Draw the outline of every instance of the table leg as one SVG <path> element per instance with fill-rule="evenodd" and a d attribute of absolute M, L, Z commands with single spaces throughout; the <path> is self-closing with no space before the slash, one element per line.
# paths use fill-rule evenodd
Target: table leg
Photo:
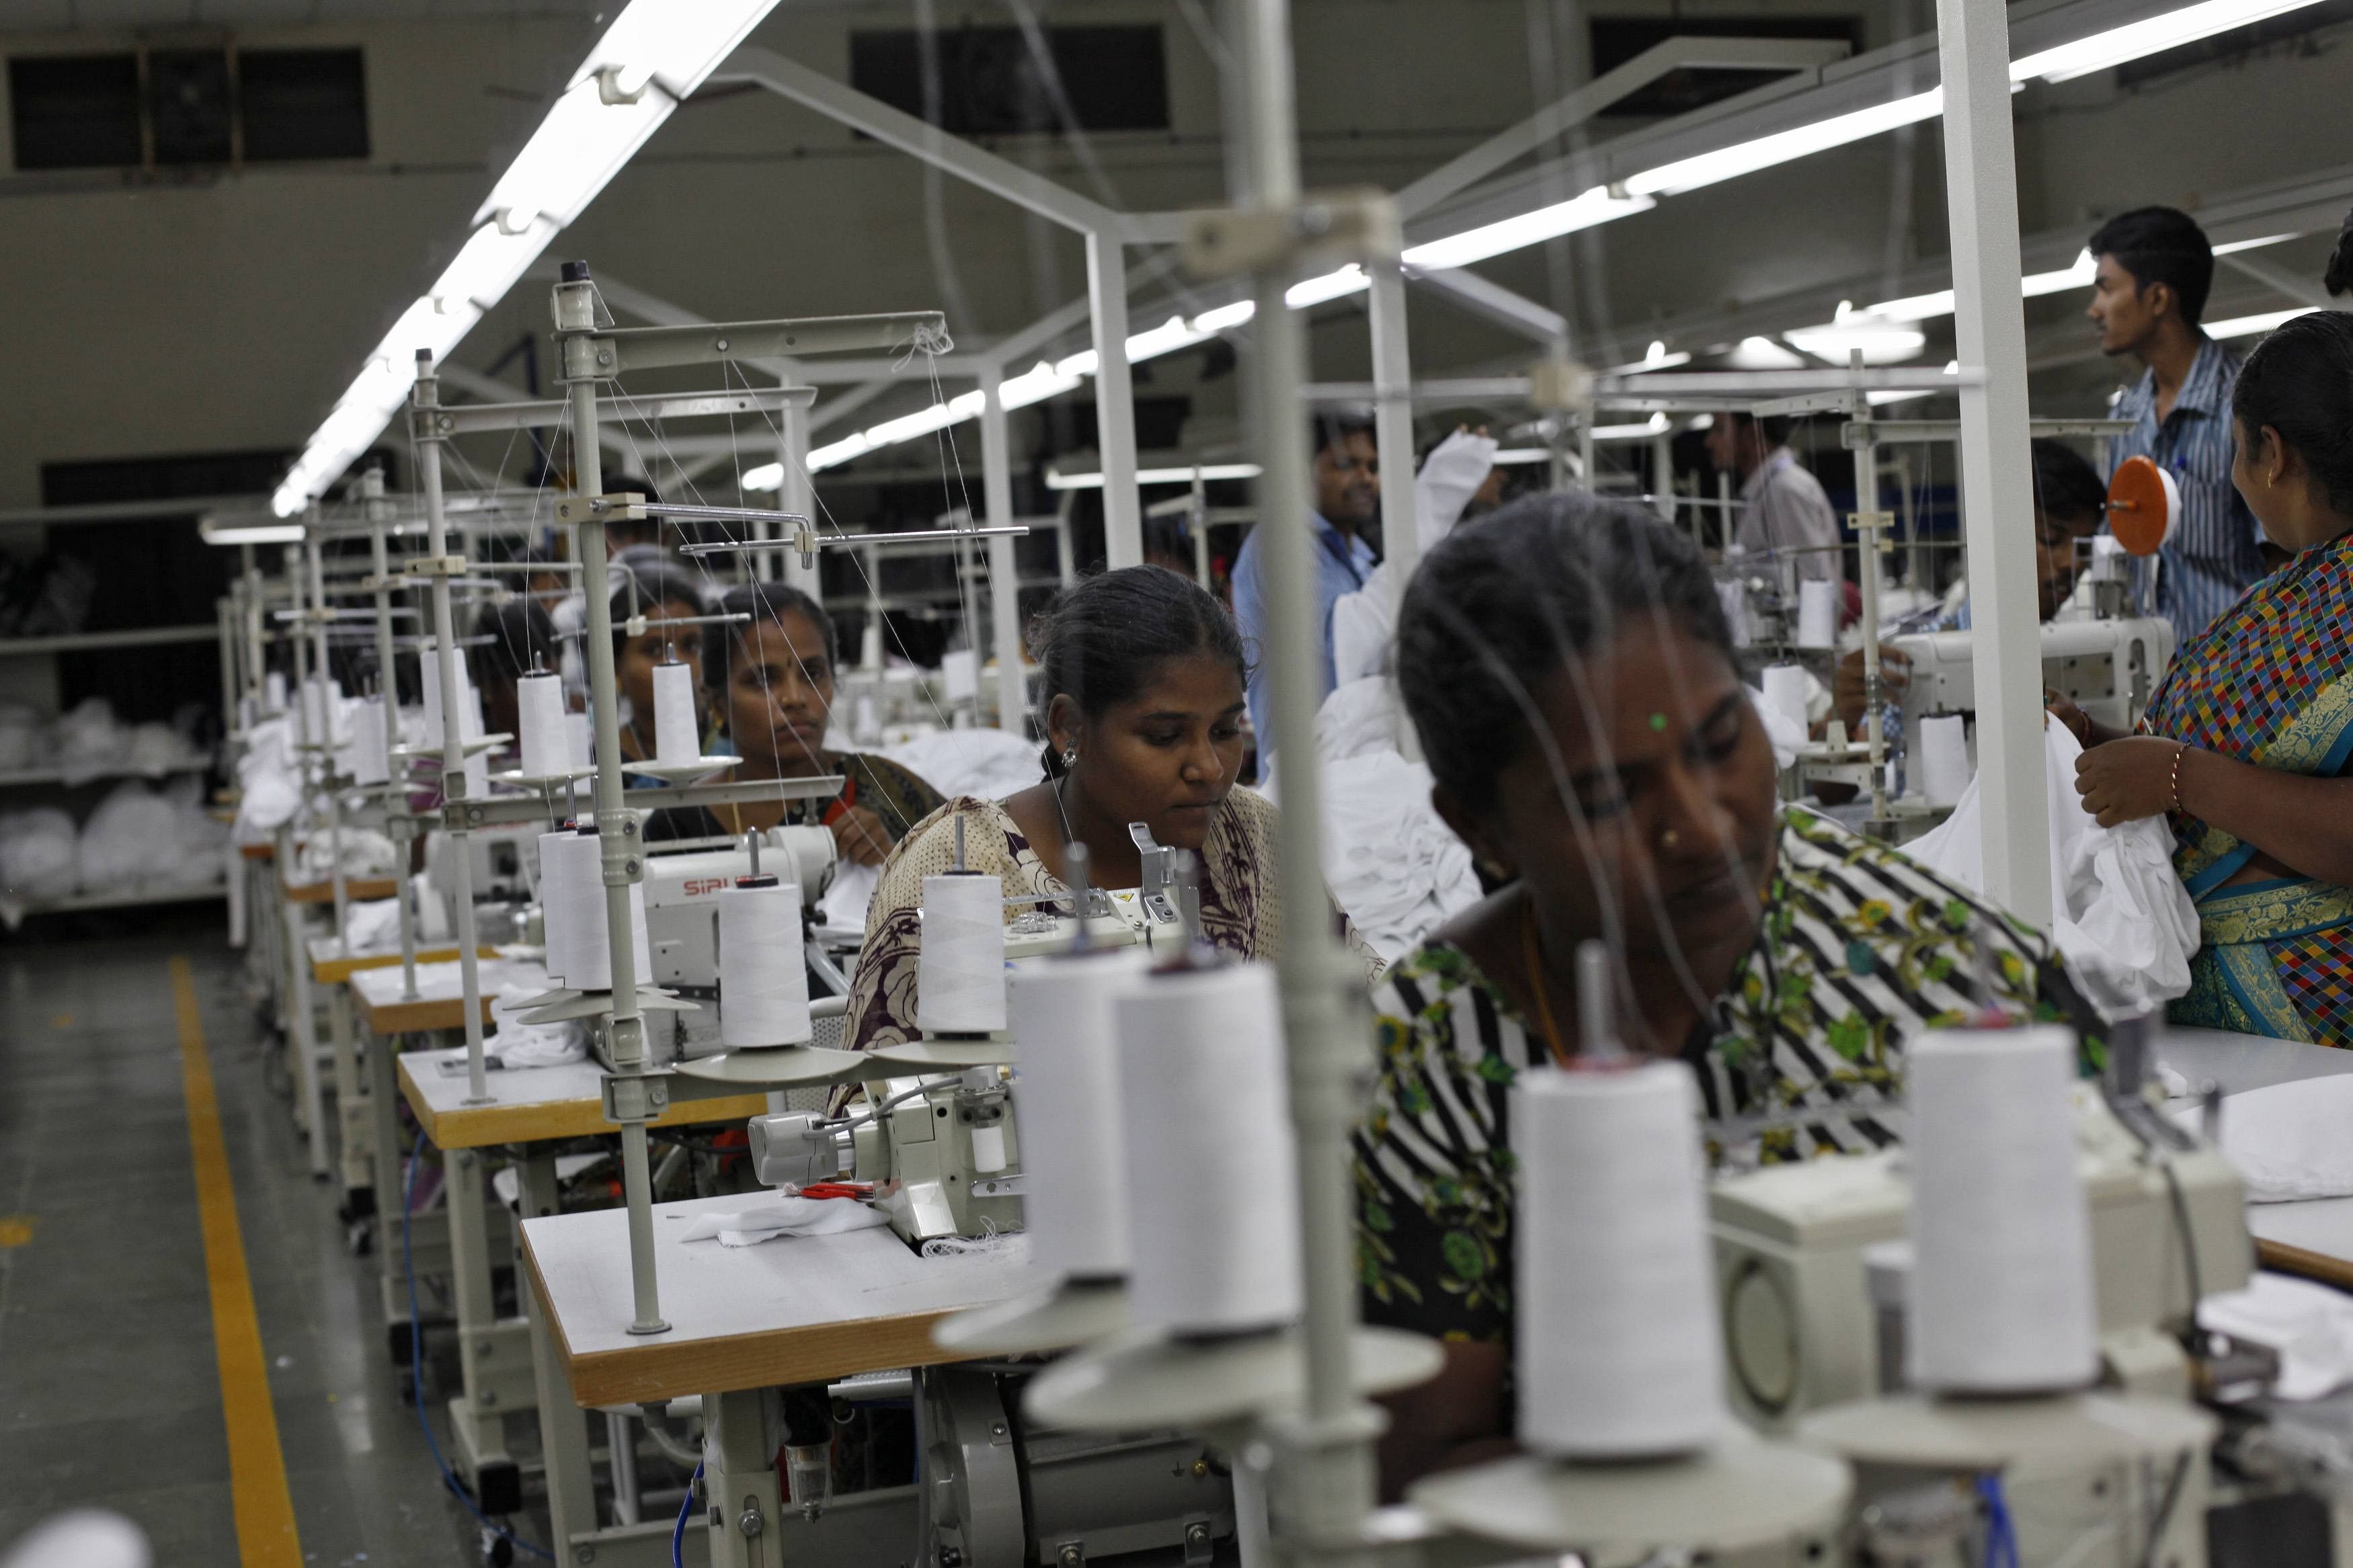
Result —
<path fill-rule="evenodd" d="M 312 1178 L 324 1181 L 330 1173 L 322 1080 L 317 1053 L 316 1026 L 302 905 L 285 901 L 289 1027 L 287 1033 L 300 1098 L 303 1127 L 308 1142 Z"/>
<path fill-rule="evenodd" d="M 577 1543 L 596 1533 L 598 1524 L 586 1414 L 575 1404 L 568 1381 L 547 1329 L 537 1292 L 524 1286 L 533 1370 L 540 1412 L 547 1501 L 558 1563 L 574 1561 Z"/>
<path fill-rule="evenodd" d="M 708 1500 L 707 1527 L 712 1568 L 780 1568 L 783 1560 L 781 1497 L 776 1466 L 779 1427 L 774 1390 L 752 1390 L 705 1395 L 705 1486 Z"/>
<path fill-rule="evenodd" d="M 361 1071 L 355 1047 L 353 1014 L 348 984 L 336 984 L 330 989 L 329 1008 L 343 1176 L 347 1200 L 355 1200 L 362 1190 L 370 1188 L 372 1176 L 370 1110 L 361 1091 Z M 355 1215 L 363 1205 L 353 1201 L 350 1206 Z"/>
<path fill-rule="evenodd" d="M 448 1403 L 455 1452 L 486 1513 L 507 1513 L 514 1508 L 494 1506 L 499 1501 L 520 1499 L 520 1475 L 506 1450 L 503 1411 L 497 1389 L 490 1385 L 482 1362 L 494 1349 L 498 1322 L 495 1315 L 486 1208 L 486 1161 L 477 1150 L 456 1150 L 445 1154 L 453 1300 L 460 1350 L 462 1388 Z"/>

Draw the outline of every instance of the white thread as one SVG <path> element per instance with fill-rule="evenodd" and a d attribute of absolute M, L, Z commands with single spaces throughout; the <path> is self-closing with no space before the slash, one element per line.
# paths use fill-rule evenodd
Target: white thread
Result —
<path fill-rule="evenodd" d="M 1800 584 L 1799 632 L 1796 640 L 1799 647 L 1811 648 L 1835 647 L 1842 588 L 1841 583 L 1809 579 Z"/>
<path fill-rule="evenodd" d="M 487 734 L 480 690 L 469 685 L 461 692 L 460 739 L 467 742 L 480 741 Z M 487 750 L 477 751 L 469 746 L 463 767 L 469 795 L 478 800 L 489 795 L 490 757 Z"/>
<path fill-rule="evenodd" d="M 766 887 L 724 887 L 717 895 L 721 1044 L 729 1050 L 807 1044 L 814 1037 L 808 998 L 807 963 L 802 946 L 799 889 L 791 883 L 779 882 Z"/>
<path fill-rule="evenodd" d="M 263 711 L 273 715 L 284 711 L 287 702 L 287 677 L 283 671 L 273 669 L 266 671 L 264 679 L 263 698 Z"/>
<path fill-rule="evenodd" d="M 560 951 L 551 927 L 549 967 L 569 988 L 585 992 L 611 990 L 612 979 L 607 890 L 603 879 L 600 839 L 593 833 L 550 834 L 542 837 L 542 894 L 543 909 L 564 906 L 565 912 L 560 922 L 564 942 Z M 632 883 L 629 889 L 633 943 L 633 966 L 638 984 L 651 984 L 652 975 L 650 943 L 648 939 L 642 883 Z"/>
<path fill-rule="evenodd" d="M 1004 1171 L 1008 1163 L 1004 1127 L 1000 1124 L 974 1127 L 971 1136 L 974 1168 L 976 1173 L 991 1174 Z"/>
<path fill-rule="evenodd" d="M 1930 807 L 1948 808 L 1957 804 L 1971 779 L 1972 770 L 1968 753 L 1965 721 L 1960 715 L 1925 717 L 1920 723 L 1920 774 L 1923 792 Z"/>
<path fill-rule="evenodd" d="M 335 736 L 335 721 L 340 711 L 342 697 L 338 684 L 331 679 L 314 675 L 304 680 L 302 695 L 304 719 L 311 743 L 332 748 Z"/>
<path fill-rule="evenodd" d="M 1715 1440 L 1726 1426 L 1696 1080 L 1683 1063 L 1654 1062 L 1630 1069 L 1541 1070 L 1522 1075 L 1511 1099 L 1511 1148 L 1520 1169 L 1515 1309 L 1520 1442 L 1531 1450 L 1563 1458 L 1613 1458 L 1685 1452 Z"/>
<path fill-rule="evenodd" d="M 1914 1254 L 1906 1335 L 1912 1383 L 1925 1391 L 2017 1394 L 2084 1386 L 2097 1374 L 2099 1359 L 2088 1210 L 2080 1177 L 2070 1092 L 2076 1059 L 2075 1036 L 2063 1025 L 2009 1029 L 1931 1031 L 1913 1043 L 1906 1066 L 1912 1122 L 1906 1148 L 1913 1184 L 1911 1226 Z"/>
<path fill-rule="evenodd" d="M 389 780 L 389 763 L 383 700 L 379 695 L 364 699 L 354 717 L 354 727 L 350 752 L 350 769 L 355 783 L 364 785 L 381 784 Z"/>
<path fill-rule="evenodd" d="M 574 767 L 584 768 L 594 766 L 592 721 L 586 712 L 568 712 L 565 719 L 568 754 Z"/>
<path fill-rule="evenodd" d="M 554 673 L 525 674 L 516 682 L 521 772 L 527 777 L 548 777 L 567 771 L 570 748 L 562 679 Z"/>
<path fill-rule="evenodd" d="M 1124 1169 L 1119 1146 L 1120 1104 L 1115 1053 L 1114 997 L 1139 984 L 1148 965 L 1145 950 L 1131 947 L 1016 968 L 1008 977 L 1008 1001 L 1019 1072 L 1014 1093 L 1024 1133 L 1025 1215 L 1039 1267 L 1065 1278 L 1093 1279 L 1124 1277 L 1131 1263 Z"/>
<path fill-rule="evenodd" d="M 701 738 L 695 716 L 693 668 L 682 663 L 667 663 L 655 666 L 653 673 L 657 761 L 665 765 L 683 765 L 694 763 L 702 755 Z"/>
<path fill-rule="evenodd" d="M 1002 882 L 997 876 L 947 873 L 924 878 L 918 975 L 917 1024 L 925 1035 L 986 1035 L 1004 1030 L 1007 1021 Z"/>
<path fill-rule="evenodd" d="M 1717 582 L 1715 590 L 1735 647 L 1747 647 L 1752 640 L 1747 611 L 1746 588 L 1740 582 Z"/>
<path fill-rule="evenodd" d="M 1809 703 L 1809 674 L 1800 665 L 1776 665 L 1767 667 L 1761 672 L 1763 695 L 1768 704 L 1800 726 L 1810 728 Z"/>
<path fill-rule="evenodd" d="M 1129 1299 L 1135 1321 L 1177 1332 L 1246 1331 L 1295 1321 L 1301 1309 L 1300 1232 L 1281 1029 L 1273 968 L 1253 963 L 1151 974 L 1114 998 L 1116 1060 L 1130 1236 L 1152 1239 L 1132 1249 Z"/>

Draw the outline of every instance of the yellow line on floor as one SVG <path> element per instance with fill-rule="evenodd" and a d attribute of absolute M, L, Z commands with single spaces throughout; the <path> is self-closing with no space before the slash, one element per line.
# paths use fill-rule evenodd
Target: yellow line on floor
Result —
<path fill-rule="evenodd" d="M 232 1503 L 241 1563 L 248 1568 L 301 1568 L 303 1562 L 290 1500 L 219 1113 L 191 969 L 185 957 L 174 956 L 170 966 L 231 1473 Z"/>

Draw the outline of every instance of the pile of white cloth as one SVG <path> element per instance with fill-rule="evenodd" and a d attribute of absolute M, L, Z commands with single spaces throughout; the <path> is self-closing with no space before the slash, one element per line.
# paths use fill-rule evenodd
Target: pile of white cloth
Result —
<path fill-rule="evenodd" d="M 511 979 L 499 985 L 491 1008 L 492 1031 L 484 1043 L 509 1068 L 556 1066 L 585 1059 L 588 1050 L 587 1025 L 579 1019 L 536 1025 L 523 1022 L 520 1015 L 533 1010 L 525 1004 L 545 993 L 548 985 Z"/>
<path fill-rule="evenodd" d="M 130 771 L 155 776 L 202 762 L 201 750 L 169 725 L 153 721 L 129 727 L 121 722 L 104 698 L 88 698 L 41 733 L 37 730 L 28 733 L 21 723 L 0 726 L 27 736 L 33 752 L 19 767 L 51 762 L 70 784 Z M 12 741 L 0 742 L 0 763 L 15 748 Z"/>
<path fill-rule="evenodd" d="M 340 859 L 345 878 L 389 876 L 400 861 L 399 849 L 380 831 L 346 823 L 340 833 Z M 326 881 L 332 877 L 337 858 L 335 837 L 323 824 L 313 823 L 313 831 L 296 852 L 295 879 L 305 882 Z"/>
<path fill-rule="evenodd" d="M 43 807 L 0 815 L 0 890 L 9 898 L 41 900 L 69 897 L 78 889 L 80 873 L 78 828 L 70 816 L 57 807 Z"/>
<path fill-rule="evenodd" d="M 246 748 L 237 763 L 239 804 L 231 836 L 239 845 L 269 843 L 279 828 L 293 819 L 303 805 L 300 773 L 295 765 L 290 720 L 283 714 L 257 722 L 248 732 Z"/>
<path fill-rule="evenodd" d="M 1470 850 L 1438 815 L 1430 802 L 1431 773 L 1424 763 L 1409 762 L 1392 749 L 1324 762 L 1323 822 L 1325 877 L 1335 900 L 1366 942 L 1385 961 L 1393 962 L 1409 951 L 1434 929 L 1482 896 Z"/>
<path fill-rule="evenodd" d="M 44 901 L 82 893 L 112 894 L 201 890 L 217 884 L 225 875 L 224 828 L 203 812 L 198 781 L 187 777 L 159 792 L 139 782 L 125 782 L 106 797 L 79 828 L 64 810 L 49 806 L 0 816 L 0 891 L 9 900 Z"/>
<path fill-rule="evenodd" d="M 1431 449 L 1416 478 L 1417 535 L 1422 552 L 1430 551 L 1452 531 L 1472 497 L 1486 482 L 1501 444 L 1487 436 L 1457 430 Z M 1385 670 L 1395 634 L 1396 589 L 1391 586 L 1391 567 L 1385 562 L 1374 569 L 1358 591 L 1338 598 L 1333 609 L 1332 639 L 1337 679 L 1344 684 Z"/>
<path fill-rule="evenodd" d="M 2072 974 L 2089 1000 L 2110 1018 L 2148 1011 L 2188 992 L 2190 961 L 2201 941 L 2195 909 L 2172 866 L 2172 836 L 2162 816 L 2104 829 L 2084 807 L 2074 785 L 2081 744 L 2064 726 L 2045 723 L 2044 733 L 2052 910 L 2052 933 Z M 1973 777 L 1947 822 L 1904 848 L 1905 854 L 1974 890 L 1982 891 L 1982 822 L 1978 779 Z"/>
<path fill-rule="evenodd" d="M 994 728 L 937 730 L 881 750 L 879 754 L 910 771 L 947 798 L 966 795 L 997 801 L 1040 781 L 1043 775 L 1039 744 L 1017 734 Z"/>
<path fill-rule="evenodd" d="M 399 946 L 399 900 L 394 899 L 353 901 L 348 905 L 345 935 L 347 945 L 356 952 L 378 952 L 395 950 Z M 411 879 L 411 900 L 418 922 L 417 938 L 420 943 L 446 942 L 450 939 L 446 906 L 429 887 L 427 874 L 419 871 Z"/>

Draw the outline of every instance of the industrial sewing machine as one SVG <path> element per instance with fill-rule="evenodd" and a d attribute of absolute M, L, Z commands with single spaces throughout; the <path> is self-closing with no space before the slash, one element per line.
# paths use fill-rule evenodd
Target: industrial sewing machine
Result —
<path fill-rule="evenodd" d="M 838 863 L 832 833 L 820 826 L 778 826 L 762 833 L 760 865 L 747 847 L 649 855 L 645 865 L 644 889 L 654 984 L 695 1005 L 694 1009 L 659 1013 L 649 1017 L 649 1044 L 658 1060 L 689 1059 L 719 1052 L 717 893 L 741 878 L 765 871 L 791 879 L 799 889 L 804 910 L 813 910 L 831 882 Z M 810 958 L 818 994 L 847 993 L 847 980 L 818 948 Z"/>
<path fill-rule="evenodd" d="M 2044 686 L 2067 697 L 2094 720 L 2114 729 L 2129 730 L 2138 720 L 2175 649 L 2171 623 L 2158 616 L 2060 619 L 2041 626 Z M 1888 644 L 1911 660 L 1910 683 L 1901 698 L 1901 712 L 1906 757 L 1919 756 L 1919 721 L 1934 715 L 1961 714 L 1974 718 L 1973 631 L 1951 631 L 1898 637 Z"/>

